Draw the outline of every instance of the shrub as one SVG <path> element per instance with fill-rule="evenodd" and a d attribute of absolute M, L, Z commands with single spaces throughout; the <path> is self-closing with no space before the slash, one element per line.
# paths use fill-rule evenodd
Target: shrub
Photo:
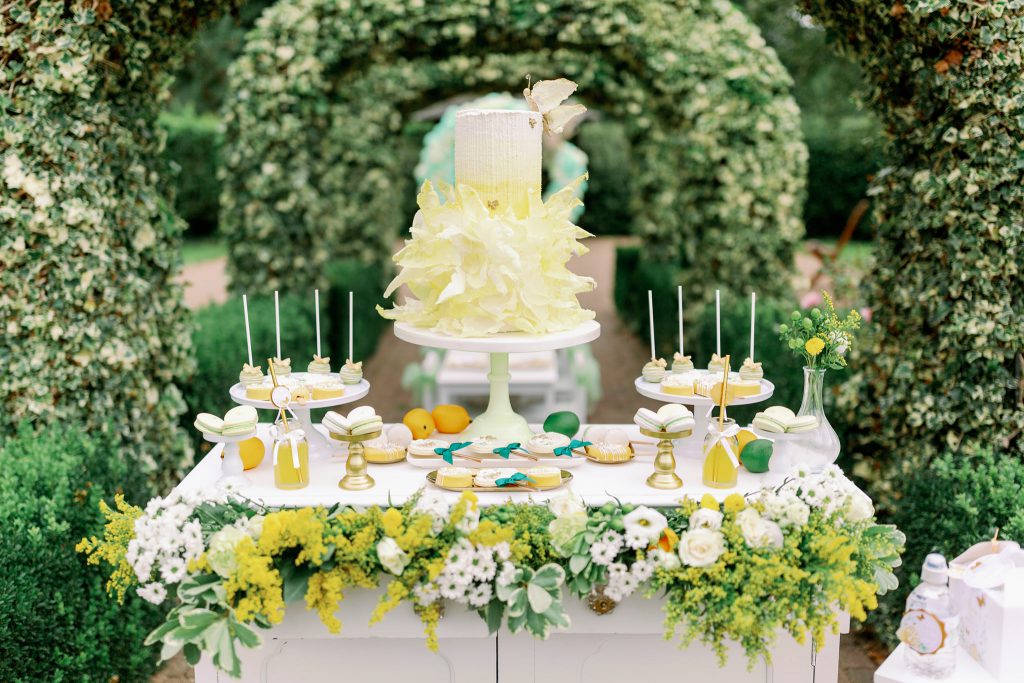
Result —
<path fill-rule="evenodd" d="M 625 127 L 619 122 L 602 120 L 585 123 L 580 129 L 574 142 L 587 153 L 589 160 L 589 176 L 584 212 L 580 218 L 579 225 L 595 235 L 626 234 L 633 232 L 632 198 L 631 177 L 634 172 L 630 144 Z"/>
<path fill-rule="evenodd" d="M 211 448 L 191 426 L 197 412 L 222 414 L 234 405 L 228 394 L 228 388 L 238 381 L 238 374 L 247 355 L 243 310 L 240 297 L 233 297 L 230 301 L 205 307 L 195 313 L 193 346 L 196 368 L 194 378 L 183 388 L 188 408 L 182 422 L 191 435 L 198 456 Z M 336 370 L 345 361 L 348 346 L 347 327 L 348 312 L 347 293 L 351 288 L 356 304 L 354 325 L 356 329 L 355 344 L 356 360 L 364 360 L 372 355 L 386 323 L 374 310 L 374 304 L 387 302 L 380 297 L 383 275 L 380 268 L 349 261 L 332 264 L 324 271 L 331 287 L 321 291 L 321 349 L 331 357 L 332 368 Z M 313 296 L 309 294 L 283 295 L 280 300 L 282 327 L 282 354 L 292 359 L 293 371 L 304 371 L 316 348 Z M 267 373 L 266 359 L 276 354 L 273 296 L 249 296 L 249 312 L 254 360 Z"/>
<path fill-rule="evenodd" d="M 886 595 L 871 620 L 880 635 L 891 644 L 895 645 L 895 633 L 908 593 L 918 583 L 921 564 L 928 552 L 941 552 L 950 560 L 977 542 L 992 538 L 998 526 L 1002 537 L 1024 543 L 1024 464 L 1018 458 L 990 449 L 983 449 L 973 456 L 950 450 L 934 459 L 929 465 L 913 470 L 903 480 L 883 483 L 894 492 L 899 492 L 900 498 L 891 518 L 906 535 L 907 541 L 902 567 L 897 571 L 900 588 Z"/>
<path fill-rule="evenodd" d="M 188 318 L 178 283 L 181 222 L 168 205 L 167 171 L 155 122 L 168 85 L 167 70 L 175 68 L 197 26 L 238 0 L 142 0 L 131 3 L 71 3 L 43 0 L 32 4 L 6 3 L 0 10 L 0 80 L 5 84 L 0 99 L 0 161 L 4 190 L 0 195 L 0 355 L 5 367 L 0 379 L 0 434 L 11 433 L 21 420 L 41 418 L 56 425 L 82 419 L 92 434 L 109 426 L 109 452 L 166 481 L 174 480 L 189 443 L 178 425 L 185 406 L 177 385 L 190 371 Z"/>
<path fill-rule="evenodd" d="M 948 449 L 964 455 L 993 444 L 1005 457 L 1024 458 L 1024 410 L 1020 390 L 1020 351 L 1024 346 L 1024 280 L 1020 268 L 1024 252 L 1024 166 L 1019 162 L 1024 126 L 1019 104 L 1024 97 L 1019 65 L 1024 58 L 1024 3 L 940 2 L 936 0 L 885 5 L 865 0 L 841 3 L 804 0 L 845 53 L 860 61 L 867 83 L 867 101 L 877 113 L 889 137 L 888 154 L 892 167 L 877 175 L 872 187 L 876 233 L 875 266 L 866 281 L 868 302 L 874 313 L 872 343 L 863 347 L 857 395 L 847 404 L 857 429 L 852 446 L 868 465 L 887 465 L 878 474 L 882 482 L 899 479 Z"/>
<path fill-rule="evenodd" d="M 147 491 L 144 480 L 120 458 L 112 456 L 113 442 L 109 435 L 87 436 L 83 426 L 72 422 L 32 431 L 26 423 L 10 438 L 0 444 L 0 526 L 5 531 L 0 554 L 0 679 L 11 683 L 47 681 L 74 681 L 105 683 L 112 681 L 146 681 L 155 668 L 155 651 L 142 645 L 146 634 L 161 621 L 160 613 L 132 594 L 121 607 L 106 595 L 102 570 L 87 565 L 84 557 L 75 552 L 75 545 L 82 536 L 102 533 L 103 521 L 98 502 L 120 490 L 144 500 Z"/>
<path fill-rule="evenodd" d="M 219 205 L 220 184 L 216 172 L 222 139 L 219 129 L 219 118 L 212 115 L 197 115 L 187 110 L 161 114 L 160 124 L 166 133 L 167 140 L 164 154 L 173 167 L 175 209 L 188 225 L 186 237 L 198 237 L 212 234 L 217 228 Z"/>
<path fill-rule="evenodd" d="M 803 232 L 800 211 L 803 202 L 806 156 L 788 75 L 751 23 L 726 0 L 702 0 L 692 3 L 591 0 L 558 0 L 541 4 L 518 0 L 481 11 L 475 2 L 408 5 L 397 13 L 393 2 L 340 3 L 333 0 L 288 0 L 265 10 L 228 75 L 233 96 L 225 111 L 226 137 L 221 222 L 232 243 L 229 267 L 235 288 L 252 292 L 323 285 L 322 265 L 337 257 L 384 258 L 407 223 L 403 199 L 414 192 L 396 142 L 411 111 L 458 93 L 522 89 L 524 75 L 571 78 L 579 83 L 581 99 L 623 124 L 636 160 L 631 210 L 636 231 L 646 239 L 648 257 L 684 267 L 731 273 L 723 282 L 730 292 L 748 282 L 761 282 L 772 294 L 785 291 L 795 245 Z M 707 298 L 703 278 L 695 276 L 684 280 L 691 299 Z M 760 258 L 748 258 L 747 250 L 756 242 Z"/>

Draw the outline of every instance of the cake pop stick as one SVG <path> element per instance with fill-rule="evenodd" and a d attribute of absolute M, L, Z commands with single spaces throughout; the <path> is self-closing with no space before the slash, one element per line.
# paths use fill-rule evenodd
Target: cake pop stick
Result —
<path fill-rule="evenodd" d="M 752 291 L 751 294 L 751 309 L 750 332 L 750 351 L 749 356 L 752 362 L 754 361 L 755 335 L 755 320 L 756 298 L 756 293 Z"/>
<path fill-rule="evenodd" d="M 243 307 L 246 336 L 248 356 L 249 365 L 254 366 L 253 362 L 250 327 L 247 300 L 247 295 L 243 294 Z"/>
<path fill-rule="evenodd" d="M 651 356 L 652 360 L 656 359 L 654 328 L 653 305 L 653 294 L 651 290 L 648 290 L 649 318 Z"/>
<path fill-rule="evenodd" d="M 316 344 L 317 349 L 316 354 L 319 358 L 321 355 L 321 331 L 320 324 L 319 301 L 319 293 L 318 289 L 314 289 L 315 309 Z"/>
<path fill-rule="evenodd" d="M 684 341 L 684 332 L 683 299 L 682 287 L 680 284 L 677 289 L 678 307 L 679 344 L 680 354 L 685 356 Z"/>
<path fill-rule="evenodd" d="M 353 350 L 354 346 L 353 341 L 353 292 L 349 291 L 348 313 L 349 315 L 349 352 L 348 359 L 354 361 L 354 354 Z"/>
<path fill-rule="evenodd" d="M 720 398 L 719 433 L 721 434 L 724 429 L 724 422 L 726 410 L 728 382 L 730 367 L 730 357 L 727 355 L 724 359 L 725 369 Z"/>
<path fill-rule="evenodd" d="M 276 354 L 277 359 L 282 359 L 281 346 L 280 328 L 279 305 L 279 295 L 276 289 L 274 293 L 275 311 L 276 346 Z"/>
<path fill-rule="evenodd" d="M 716 295 L 715 299 L 716 305 L 716 355 L 721 356 L 721 346 L 720 311 L 720 290 L 716 289 Z"/>

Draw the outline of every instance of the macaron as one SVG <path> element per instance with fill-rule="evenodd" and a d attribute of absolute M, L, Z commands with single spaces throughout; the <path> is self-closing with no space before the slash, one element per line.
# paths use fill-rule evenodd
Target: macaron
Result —
<path fill-rule="evenodd" d="M 362 418 L 358 420 L 350 420 L 351 425 L 350 429 L 351 435 L 358 435 L 369 434 L 381 431 L 383 427 L 383 422 L 381 416 L 373 415 L 373 416 Z"/>
<path fill-rule="evenodd" d="M 788 424 L 797 417 L 794 412 L 791 410 L 784 406 L 772 406 L 765 409 L 763 413 L 784 424 Z"/>
<path fill-rule="evenodd" d="M 761 412 L 756 414 L 751 423 L 753 427 L 765 432 L 776 433 L 785 433 L 786 429 L 786 424 L 782 422 L 765 412 Z"/>
<path fill-rule="evenodd" d="M 643 428 L 653 431 L 662 431 L 663 422 L 654 411 L 646 408 L 639 408 L 634 417 L 634 423 Z"/>
<path fill-rule="evenodd" d="M 802 416 L 796 417 L 788 423 L 786 431 L 789 433 L 798 433 L 810 431 L 816 428 L 818 424 L 817 418 L 812 415 Z"/>
<path fill-rule="evenodd" d="M 688 415 L 684 416 L 680 415 L 676 415 L 665 421 L 664 431 L 673 433 L 686 431 L 694 428 L 695 424 L 694 419 Z"/>
<path fill-rule="evenodd" d="M 664 421 L 670 418 L 680 416 L 686 417 L 691 416 L 691 412 L 684 405 L 671 403 L 663 405 L 659 408 L 656 414 L 658 418 Z"/>
<path fill-rule="evenodd" d="M 221 434 L 224 424 L 221 418 L 209 413 L 200 413 L 196 416 L 194 424 L 195 428 L 204 433 L 217 435 Z"/>
<path fill-rule="evenodd" d="M 248 433 L 254 430 L 258 421 L 258 413 L 254 407 L 246 405 L 241 405 L 231 409 L 225 414 L 221 431 L 222 435 L 235 435 Z"/>
<path fill-rule="evenodd" d="M 344 416 L 336 412 L 328 411 L 320 423 L 331 432 L 342 434 L 348 434 L 351 428 L 351 422 Z"/>
<path fill-rule="evenodd" d="M 376 412 L 374 408 L 370 406 L 359 406 L 350 411 L 347 416 L 349 421 L 354 423 L 359 420 L 375 416 Z"/>

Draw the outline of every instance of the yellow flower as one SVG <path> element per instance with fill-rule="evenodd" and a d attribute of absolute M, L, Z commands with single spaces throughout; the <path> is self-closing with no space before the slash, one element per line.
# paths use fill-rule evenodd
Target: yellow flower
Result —
<path fill-rule="evenodd" d="M 391 507 L 382 515 L 382 524 L 384 532 L 387 536 L 396 537 L 402 533 L 402 514 L 398 509 Z"/>
<path fill-rule="evenodd" d="M 812 356 L 816 356 L 821 353 L 825 345 L 824 341 L 818 337 L 813 337 L 805 343 L 805 351 Z"/>
<path fill-rule="evenodd" d="M 716 499 L 710 494 L 707 493 L 702 496 L 700 504 L 701 508 L 719 511 L 719 505 Z"/>
<path fill-rule="evenodd" d="M 744 497 L 740 494 L 734 493 L 727 496 L 724 501 L 724 508 L 726 512 L 738 512 L 743 510 L 746 505 Z"/>

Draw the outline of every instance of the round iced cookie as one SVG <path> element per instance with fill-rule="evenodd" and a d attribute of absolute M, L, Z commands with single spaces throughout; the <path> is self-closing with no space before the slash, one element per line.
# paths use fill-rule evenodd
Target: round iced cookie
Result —
<path fill-rule="evenodd" d="M 548 488 L 560 485 L 561 481 L 561 472 L 557 467 L 540 466 L 527 469 L 522 472 L 533 481 L 533 485 L 542 488 Z"/>
<path fill-rule="evenodd" d="M 529 452 L 538 455 L 549 455 L 553 453 L 554 449 L 569 445 L 571 439 L 563 434 L 555 432 L 547 432 L 533 436 L 527 443 L 526 447 Z"/>
<path fill-rule="evenodd" d="M 665 368 L 666 362 L 662 359 L 653 359 L 643 366 L 642 372 L 642 376 L 645 381 L 651 383 L 660 383 L 666 373 Z"/>
<path fill-rule="evenodd" d="M 331 372 L 330 365 L 330 357 L 321 357 L 317 355 L 314 355 L 313 360 L 310 361 L 307 368 L 308 373 L 315 374 L 328 374 Z"/>
<path fill-rule="evenodd" d="M 685 396 L 692 396 L 694 392 L 694 380 L 692 376 L 688 374 L 669 374 L 664 377 L 660 386 L 663 392 L 669 394 Z"/>
<path fill-rule="evenodd" d="M 750 381 L 760 381 L 764 375 L 761 362 L 753 362 L 751 358 L 747 357 L 745 360 L 739 371 L 739 376 L 741 380 Z"/>
<path fill-rule="evenodd" d="M 436 476 L 436 480 L 437 485 L 449 488 L 468 488 L 472 486 L 473 482 L 473 473 L 471 469 L 460 467 L 442 467 L 437 470 Z"/>
<path fill-rule="evenodd" d="M 695 367 L 690 356 L 676 352 L 673 357 L 673 362 L 671 368 L 672 373 L 677 374 L 681 374 L 694 371 Z"/>
<path fill-rule="evenodd" d="M 486 455 L 492 454 L 496 448 L 506 445 L 503 441 L 493 436 L 488 435 L 474 439 L 469 449 L 472 453 Z"/>
<path fill-rule="evenodd" d="M 339 371 L 339 375 L 343 383 L 349 385 L 357 384 L 363 379 L 362 362 L 355 363 L 348 359 Z"/>
<path fill-rule="evenodd" d="M 497 487 L 497 480 L 508 476 L 502 469 L 492 468 L 479 470 L 475 475 L 473 481 L 474 485 L 478 487 L 489 488 Z"/>
<path fill-rule="evenodd" d="M 242 385 L 244 387 L 260 384 L 263 380 L 264 376 L 259 366 L 253 366 L 245 362 L 242 369 L 239 374 L 239 381 Z"/>
<path fill-rule="evenodd" d="M 408 454 L 413 457 L 439 457 L 434 449 L 441 448 L 445 448 L 450 445 L 445 441 L 434 439 L 415 439 L 410 442 L 408 448 Z"/>

